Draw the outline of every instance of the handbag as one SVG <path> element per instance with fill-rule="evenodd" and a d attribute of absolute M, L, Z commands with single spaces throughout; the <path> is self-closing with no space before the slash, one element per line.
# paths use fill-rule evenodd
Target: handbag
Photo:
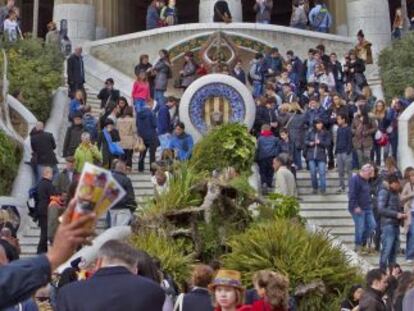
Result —
<path fill-rule="evenodd" d="M 139 153 L 143 153 L 146 149 L 146 147 L 142 138 L 143 137 L 138 136 L 134 145 L 134 152 Z"/>
<path fill-rule="evenodd" d="M 110 154 L 114 156 L 123 156 L 124 154 L 124 150 L 120 147 L 118 143 L 112 141 L 112 139 L 110 135 L 106 129 L 104 129 L 103 132 L 105 139 L 107 143 Z"/>

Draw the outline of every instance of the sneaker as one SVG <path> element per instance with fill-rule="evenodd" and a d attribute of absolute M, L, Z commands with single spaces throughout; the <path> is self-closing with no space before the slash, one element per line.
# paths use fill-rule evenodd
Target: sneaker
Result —
<path fill-rule="evenodd" d="M 317 189 L 313 189 L 312 194 L 315 194 L 313 195 L 318 194 L 318 190 Z"/>
<path fill-rule="evenodd" d="M 326 194 L 326 190 L 321 190 L 320 193 L 321 195 L 325 195 Z"/>
<path fill-rule="evenodd" d="M 338 194 L 344 193 L 345 191 L 345 189 L 343 188 L 337 188 L 339 189 L 335 192 Z"/>

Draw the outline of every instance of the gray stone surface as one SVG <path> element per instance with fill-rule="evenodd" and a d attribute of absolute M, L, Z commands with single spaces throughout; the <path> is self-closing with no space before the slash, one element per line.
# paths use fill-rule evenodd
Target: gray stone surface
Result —
<path fill-rule="evenodd" d="M 398 129 L 399 134 L 398 155 L 399 165 L 401 170 L 405 170 L 408 166 L 413 166 L 414 152 L 413 148 L 409 147 L 409 134 L 410 130 L 409 126 L 409 122 L 414 116 L 414 104 L 411 104 L 403 113 L 399 118 Z"/>

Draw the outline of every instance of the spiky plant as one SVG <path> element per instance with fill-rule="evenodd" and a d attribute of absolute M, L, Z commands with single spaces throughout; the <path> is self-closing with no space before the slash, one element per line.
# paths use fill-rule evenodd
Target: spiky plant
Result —
<path fill-rule="evenodd" d="M 358 269 L 350 265 L 350 261 L 341 251 L 339 247 L 333 246 L 329 237 L 323 233 L 310 233 L 300 224 L 291 223 L 285 219 L 274 219 L 274 220 L 254 225 L 244 233 L 232 237 L 228 244 L 231 252 L 223 256 L 224 267 L 241 271 L 243 275 L 244 285 L 251 286 L 252 275 L 258 270 L 267 269 L 275 270 L 289 276 L 292 293 L 305 288 L 305 294 L 299 299 L 299 311 L 329 311 L 326 307 L 342 293 L 347 285 L 360 281 Z M 314 285 L 318 285 L 313 290 L 309 289 Z"/>
<path fill-rule="evenodd" d="M 192 265 L 195 263 L 192 254 L 184 254 L 183 250 L 184 248 L 183 241 L 177 241 L 160 232 L 151 231 L 144 234 L 134 234 L 130 239 L 130 243 L 136 248 L 147 252 L 151 256 L 160 260 L 163 271 L 164 271 L 171 275 L 178 284 L 183 284 L 189 280 Z"/>

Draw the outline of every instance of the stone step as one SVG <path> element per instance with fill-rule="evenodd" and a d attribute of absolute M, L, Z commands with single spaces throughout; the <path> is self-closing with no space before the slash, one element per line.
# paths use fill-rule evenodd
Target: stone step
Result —
<path fill-rule="evenodd" d="M 345 194 L 337 194 L 328 192 L 328 193 L 324 195 L 316 194 L 318 195 L 310 194 L 304 194 L 300 195 L 301 205 L 303 205 L 307 203 L 319 202 L 324 203 L 348 203 L 348 196 Z"/>
<path fill-rule="evenodd" d="M 312 186 L 310 176 L 309 178 L 305 178 L 297 179 L 297 186 L 298 188 L 305 187 L 310 187 Z M 328 187 L 334 187 L 339 188 L 340 184 L 339 178 L 330 178 L 326 180 L 326 182 Z M 347 186 L 349 182 L 345 182 L 345 186 Z"/>

